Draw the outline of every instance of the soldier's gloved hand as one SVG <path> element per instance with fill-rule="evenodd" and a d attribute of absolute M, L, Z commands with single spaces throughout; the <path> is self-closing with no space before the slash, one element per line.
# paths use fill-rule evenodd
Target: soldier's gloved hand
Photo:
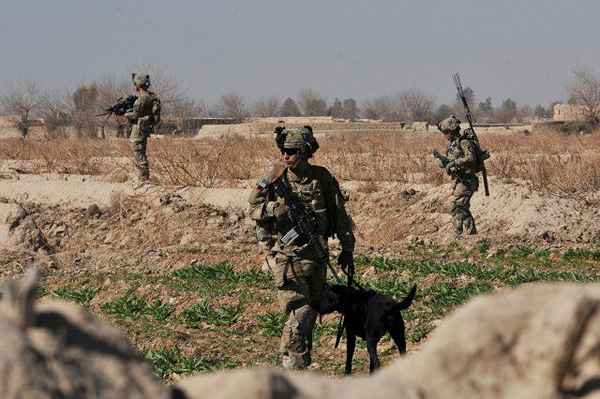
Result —
<path fill-rule="evenodd" d="M 284 204 L 282 204 L 276 201 L 272 201 L 267 204 L 266 208 L 266 212 L 267 216 L 271 216 L 276 218 L 280 217 L 288 212 L 288 207 Z"/>
<path fill-rule="evenodd" d="M 445 168 L 447 172 L 452 173 L 456 172 L 457 168 L 457 167 L 454 161 L 451 161 L 447 163 Z"/>
<path fill-rule="evenodd" d="M 338 257 L 337 262 L 341 267 L 344 272 L 348 272 L 350 267 L 353 267 L 353 253 L 349 251 L 345 251 L 343 250 Z"/>

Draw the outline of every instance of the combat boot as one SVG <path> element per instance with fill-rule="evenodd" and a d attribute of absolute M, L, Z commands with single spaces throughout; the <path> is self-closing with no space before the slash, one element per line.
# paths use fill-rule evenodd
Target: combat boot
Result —
<path fill-rule="evenodd" d="M 464 220 L 463 224 L 465 233 L 470 235 L 474 235 L 478 233 L 476 227 L 475 222 L 472 216 L 470 216 Z"/>
<path fill-rule="evenodd" d="M 301 353 L 289 352 L 282 356 L 282 367 L 289 370 L 302 370 L 307 368 L 311 363 L 311 358 L 310 353 L 308 351 Z"/>

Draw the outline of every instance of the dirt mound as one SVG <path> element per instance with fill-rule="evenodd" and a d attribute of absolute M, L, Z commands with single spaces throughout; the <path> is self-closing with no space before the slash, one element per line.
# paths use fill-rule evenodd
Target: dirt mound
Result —
<path fill-rule="evenodd" d="M 27 211 L 44 235 L 49 251 L 53 254 L 50 260 L 61 273 L 110 272 L 120 269 L 150 273 L 154 270 L 168 270 L 188 264 L 200 255 L 208 261 L 243 257 L 242 265 L 255 262 L 254 258 L 247 257 L 247 253 L 257 252 L 252 225 L 242 210 L 217 208 L 208 205 L 192 203 L 177 193 L 166 193 L 159 195 L 148 196 L 142 195 L 114 195 L 110 206 L 93 204 L 87 207 L 66 209 L 62 205 L 44 206 L 29 204 Z"/>
<path fill-rule="evenodd" d="M 35 290 L 38 278 L 36 271 L 30 271 L 22 280 L 10 282 L 4 290 L 0 308 L 0 325 L 3 335 L 0 345 L 0 373 L 3 382 L 0 387 L 4 399 L 23 398 L 90 398 L 94 397 L 113 398 L 167 398 L 170 391 L 154 377 L 150 368 L 130 345 L 120 332 L 93 317 L 80 308 L 70 304 L 58 302 L 34 304 Z"/>
<path fill-rule="evenodd" d="M 487 240 L 499 243 L 507 242 L 548 244 L 560 246 L 566 244 L 593 244 L 600 241 L 600 218 L 595 201 L 575 197 L 564 198 L 534 190 L 525 182 L 514 181 L 508 182 L 491 179 L 491 196 L 485 197 L 482 186 L 473 198 L 471 210 L 476 220 L 479 235 L 465 238 L 476 241 Z M 391 246 L 419 242 L 445 244 L 454 239 L 450 213 L 452 184 L 435 187 L 430 186 L 381 184 L 371 187 L 366 194 L 359 184 L 351 194 L 350 206 L 359 234 L 363 240 L 375 247 L 382 243 Z"/>

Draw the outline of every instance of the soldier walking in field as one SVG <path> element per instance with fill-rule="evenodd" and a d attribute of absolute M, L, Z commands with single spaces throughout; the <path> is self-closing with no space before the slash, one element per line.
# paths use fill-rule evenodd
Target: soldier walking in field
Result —
<path fill-rule="evenodd" d="M 280 308 L 288 317 L 283 330 L 280 349 L 283 367 L 290 369 L 305 369 L 311 362 L 312 335 L 317 315 L 316 309 L 321 300 L 325 285 L 329 255 L 327 239 L 335 235 L 339 239 L 342 251 L 338 258 L 338 263 L 344 271 L 351 267 L 355 242 L 351 220 L 345 209 L 345 201 L 337 181 L 326 168 L 310 164 L 309 160 L 318 148 L 318 144 L 309 128 L 286 128 L 279 132 L 277 143 L 281 151 L 281 162 L 276 164 L 266 176 L 258 182 L 249 199 L 251 217 L 257 222 L 257 237 L 259 241 L 272 243 L 271 251 L 275 261 L 273 272 Z"/>
<path fill-rule="evenodd" d="M 149 166 L 147 156 L 147 144 L 148 138 L 153 131 L 155 126 L 160 122 L 161 105 L 158 96 L 149 90 L 150 84 L 150 78 L 148 74 L 142 73 L 132 74 L 133 84 L 137 93 L 137 98 L 134 103 L 132 109 L 125 113 L 125 115 L 131 125 L 130 141 L 132 141 L 135 163 L 138 173 L 139 182 L 145 182 L 149 181 Z"/>
<path fill-rule="evenodd" d="M 461 135 L 460 121 L 453 115 L 439 122 L 438 127 L 448 141 L 447 157 L 441 156 L 436 150 L 433 155 L 438 158 L 440 167 L 445 169 L 455 182 L 453 193 L 452 207 L 450 212 L 452 216 L 456 234 L 459 238 L 464 233 L 472 235 L 477 233 L 475 221 L 470 211 L 470 202 L 473 195 L 479 188 L 479 180 L 476 173 L 481 171 L 481 161 L 478 156 L 478 143 L 471 139 L 467 128 Z"/>

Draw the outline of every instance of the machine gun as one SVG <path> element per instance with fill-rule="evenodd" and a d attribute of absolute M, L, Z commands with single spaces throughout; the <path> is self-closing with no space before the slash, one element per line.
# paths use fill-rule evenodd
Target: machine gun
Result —
<path fill-rule="evenodd" d="M 485 167 L 484 160 L 489 158 L 489 153 L 482 151 L 479 145 L 478 139 L 475 133 L 473 126 L 472 116 L 466 97 L 464 93 L 459 74 L 455 73 L 453 77 L 454 82 L 457 89 L 457 96 L 461 101 L 465 109 L 465 116 L 469 124 L 469 130 L 470 128 L 469 136 L 474 140 L 477 147 L 477 154 L 479 159 L 477 160 L 480 164 L 485 191 L 485 195 L 489 197 L 489 188 L 487 176 L 487 172 Z M 484 158 L 482 155 L 485 155 L 485 159 Z"/>
<path fill-rule="evenodd" d="M 108 108 L 103 113 L 96 115 L 97 117 L 104 116 L 109 117 L 114 114 L 115 115 L 122 116 L 133 109 L 133 106 L 138 97 L 134 95 L 130 95 L 126 97 L 120 97 L 115 104 Z"/>

